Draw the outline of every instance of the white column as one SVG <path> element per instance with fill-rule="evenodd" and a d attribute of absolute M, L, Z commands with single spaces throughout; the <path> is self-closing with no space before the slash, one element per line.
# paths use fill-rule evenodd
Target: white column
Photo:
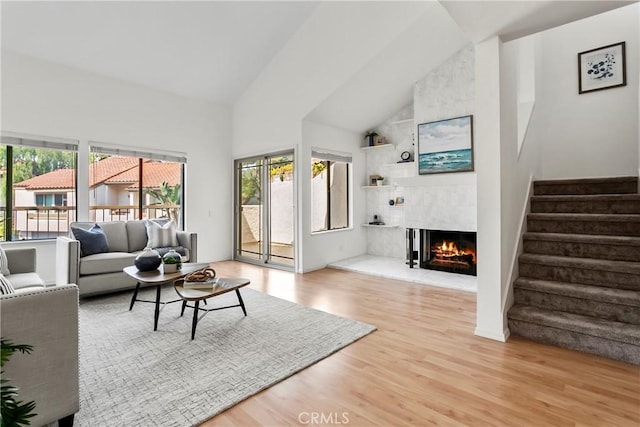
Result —
<path fill-rule="evenodd" d="M 504 342 L 508 336 L 502 314 L 501 233 L 501 170 L 500 67 L 502 43 L 497 36 L 475 45 L 475 132 L 474 145 L 477 176 L 477 224 L 478 274 L 476 335 Z"/>

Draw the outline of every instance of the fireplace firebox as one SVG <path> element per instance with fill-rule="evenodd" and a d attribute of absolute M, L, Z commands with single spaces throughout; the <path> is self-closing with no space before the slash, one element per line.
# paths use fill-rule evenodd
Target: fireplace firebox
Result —
<path fill-rule="evenodd" d="M 414 261 L 417 261 L 420 268 L 477 276 L 476 257 L 476 232 L 471 232 L 444 230 L 439 230 L 419 229 L 418 257 L 414 257 L 416 252 L 412 251 L 416 242 L 412 239 L 407 242 L 408 248 L 408 257 L 411 252 L 411 256 L 408 260 L 411 268 L 415 265 Z M 408 238 L 413 235 L 413 229 L 409 229 L 407 235 Z"/>

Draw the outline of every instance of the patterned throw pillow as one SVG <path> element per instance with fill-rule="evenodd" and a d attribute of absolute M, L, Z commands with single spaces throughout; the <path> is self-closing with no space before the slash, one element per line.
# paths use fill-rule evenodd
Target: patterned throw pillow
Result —
<path fill-rule="evenodd" d="M 90 230 L 85 230 L 81 228 L 71 227 L 74 236 L 80 243 L 81 257 L 83 257 L 94 254 L 109 252 L 108 242 L 103 230 L 99 225 L 95 224 Z"/>
<path fill-rule="evenodd" d="M 163 225 L 160 224 L 152 220 L 147 220 L 145 224 L 147 232 L 148 240 L 147 246 L 152 248 L 173 247 L 179 246 L 176 233 L 176 223 L 172 220 Z"/>
<path fill-rule="evenodd" d="M 0 294 L 4 295 L 8 294 L 12 294 L 15 293 L 15 289 L 12 285 L 4 275 L 0 274 Z"/>
<path fill-rule="evenodd" d="M 10 275 L 10 272 L 8 266 L 8 262 L 4 248 L 0 245 L 0 274 L 5 275 Z"/>

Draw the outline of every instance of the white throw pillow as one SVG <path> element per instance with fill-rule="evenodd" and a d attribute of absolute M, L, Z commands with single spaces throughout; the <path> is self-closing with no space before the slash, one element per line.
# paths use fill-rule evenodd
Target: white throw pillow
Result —
<path fill-rule="evenodd" d="M 0 274 L 0 294 L 4 295 L 8 294 L 12 294 L 16 292 L 13 286 L 4 275 Z"/>
<path fill-rule="evenodd" d="M 8 262 L 4 248 L 0 245 L 0 274 L 7 276 L 11 274 L 10 273 L 8 266 Z"/>
<path fill-rule="evenodd" d="M 176 223 L 172 220 L 163 225 L 161 225 L 152 220 L 147 220 L 145 224 L 147 232 L 148 241 L 147 246 L 152 248 L 163 247 L 172 247 L 179 246 L 176 231 Z"/>

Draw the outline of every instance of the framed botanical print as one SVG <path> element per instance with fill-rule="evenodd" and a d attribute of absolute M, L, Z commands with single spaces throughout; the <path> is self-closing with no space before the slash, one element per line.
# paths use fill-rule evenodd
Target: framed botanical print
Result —
<path fill-rule="evenodd" d="M 612 88 L 626 85 L 626 71 L 625 42 L 618 43 L 582 52 L 578 54 L 579 77 L 579 93 L 582 94 L 588 92 Z"/>

